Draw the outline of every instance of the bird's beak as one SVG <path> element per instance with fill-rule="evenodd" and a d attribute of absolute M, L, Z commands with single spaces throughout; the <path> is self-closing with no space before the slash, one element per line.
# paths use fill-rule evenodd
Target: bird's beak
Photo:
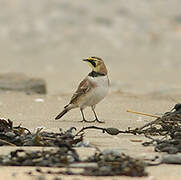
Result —
<path fill-rule="evenodd" d="M 87 61 L 86 62 L 90 60 L 88 59 L 83 59 L 83 61 Z"/>

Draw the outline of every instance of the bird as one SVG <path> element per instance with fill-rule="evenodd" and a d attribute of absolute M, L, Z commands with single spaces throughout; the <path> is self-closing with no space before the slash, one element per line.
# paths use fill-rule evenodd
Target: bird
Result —
<path fill-rule="evenodd" d="M 98 57 L 93 56 L 82 60 L 88 63 L 92 70 L 80 83 L 76 91 L 71 98 L 70 102 L 64 107 L 63 111 L 58 114 L 55 119 L 56 120 L 60 119 L 63 116 L 72 109 L 76 108 L 80 108 L 81 116 L 82 114 L 82 120 L 79 122 L 93 122 L 104 123 L 104 121 L 100 121 L 95 111 L 95 108 L 98 103 L 108 94 L 109 84 L 110 84 L 108 76 L 108 72 L 103 60 L 102 59 Z M 89 121 L 86 120 L 84 114 L 83 110 L 88 107 L 91 107 L 95 117 L 95 120 Z"/>

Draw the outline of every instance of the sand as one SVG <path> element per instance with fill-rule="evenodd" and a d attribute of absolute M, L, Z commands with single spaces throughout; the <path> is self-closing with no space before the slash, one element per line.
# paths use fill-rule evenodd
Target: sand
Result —
<path fill-rule="evenodd" d="M 26 127 L 33 131 L 36 127 L 44 126 L 46 130 L 53 131 L 58 131 L 58 128 L 68 129 L 73 126 L 80 130 L 84 126 L 89 126 L 89 123 L 80 123 L 81 117 L 80 113 L 78 109 L 73 110 L 66 115 L 61 120 L 55 121 L 54 118 L 59 111 L 68 100 L 69 95 L 26 95 L 22 93 L 14 93 L 11 92 L 7 93 L 0 93 L 1 105 L 1 114 L 3 117 L 10 118 L 17 125 L 21 123 Z M 158 100 L 156 99 L 141 95 L 137 96 L 119 93 L 111 93 L 104 101 L 97 106 L 97 111 L 101 120 L 105 120 L 105 124 L 94 123 L 94 125 L 102 127 L 115 127 L 121 130 L 125 130 L 129 127 L 139 127 L 145 123 L 150 121 L 153 119 L 144 116 L 140 116 L 132 114 L 126 112 L 127 108 L 154 114 L 157 113 L 162 113 L 166 110 L 168 110 L 172 107 L 174 103 L 162 98 Z M 140 135 L 136 136 L 130 135 L 122 135 L 112 136 L 107 134 L 103 134 L 101 131 L 93 130 L 88 130 L 85 137 L 85 141 L 95 145 L 102 150 L 107 149 L 114 149 L 132 156 L 140 158 L 150 158 L 161 153 L 155 153 L 153 147 L 145 147 L 140 144 L 148 139 Z M 158 166 L 145 168 L 151 179 L 152 175 L 156 179 L 178 179 L 181 175 L 179 170 L 181 166 L 175 165 L 162 165 Z M 31 167 L 2 167 L 0 169 L 2 177 L 10 179 L 30 179 L 33 178 L 25 173 L 31 170 L 35 173 L 35 168 Z M 77 148 L 77 150 L 82 157 L 86 157 L 93 154 L 95 150 L 91 148 Z M 16 148 L 8 147 L 0 147 L 0 154 L 7 154 L 10 150 L 14 150 Z M 96 179 L 93 177 L 70 177 L 60 176 L 64 179 Z M 93 117 L 91 112 L 88 108 L 86 112 L 86 117 L 91 120 Z M 38 102 L 35 100 L 40 98 L 43 99 L 43 102 Z M 108 177 L 106 179 L 120 179 L 116 177 Z M 143 142 L 132 142 L 132 140 L 139 140 Z M 128 177 L 124 177 L 124 179 L 132 179 Z M 31 150 L 35 148 L 27 147 Z M 49 178 L 53 178 L 52 174 Z M 59 170 L 56 168 L 52 170 Z M 148 178 L 141 178 L 143 179 L 149 179 Z M 46 170 L 48 168 L 42 168 Z M 100 177 L 99 179 L 105 179 Z"/>
<path fill-rule="evenodd" d="M 125 130 L 129 127 L 138 127 L 152 120 L 152 118 L 131 114 L 126 112 L 127 108 L 153 114 L 163 113 L 170 110 L 176 102 L 181 102 L 181 89 L 180 85 L 181 57 L 180 53 L 181 41 L 180 0 L 165 1 L 159 0 L 155 1 L 139 0 L 119 0 L 114 2 L 103 0 L 90 0 L 83 2 L 80 0 L 75 1 L 65 0 L 61 1 L 57 0 L 40 0 L 36 2 L 31 1 L 27 2 L 23 0 L 14 0 L 13 2 L 6 0 L 0 0 L 0 10 L 2 14 L 0 24 L 0 72 L 21 72 L 33 77 L 39 77 L 45 79 L 47 83 L 48 95 L 25 95 L 24 93 L 12 92 L 0 92 L 0 113 L 1 117 L 10 118 L 17 126 L 21 123 L 26 127 L 33 130 L 37 127 L 42 126 L 51 131 L 58 131 L 58 128 L 67 129 L 74 126 L 78 129 L 89 124 L 77 122 L 81 119 L 79 110 L 73 110 L 60 120 L 55 122 L 54 118 L 68 102 L 77 85 L 90 70 L 89 66 L 81 61 L 84 58 L 93 55 L 99 56 L 104 59 L 109 71 L 109 76 L 111 83 L 110 91 L 106 99 L 99 104 L 96 109 L 100 119 L 105 121 L 105 124 L 94 124 L 103 127 L 116 127 L 121 130 Z M 125 135 L 111 136 L 98 131 L 90 130 L 86 132 L 85 140 L 97 146 L 101 149 L 116 149 L 126 153 L 134 157 L 150 157 L 160 153 L 155 153 L 152 147 L 143 147 L 140 142 L 132 142 L 131 139 L 147 140 L 142 136 Z M 141 179 L 145 179 L 152 180 L 156 179 L 163 180 L 172 180 L 180 179 L 181 175 L 180 166 L 174 165 L 162 165 L 154 167 L 148 167 L 147 170 L 150 176 Z M 32 167 L 0 167 L 1 179 L 10 179 L 27 180 L 36 178 L 26 174 L 26 172 L 36 169 Z M 87 156 L 95 152 L 89 148 L 79 149 L 81 155 Z M 80 177 L 62 176 L 62 179 L 95 179 L 95 177 Z M 134 179 L 127 177 L 100 177 L 96 179 L 108 179 L 112 180 L 121 179 Z M 0 152 L 4 154 L 8 153 L 13 148 L 7 147 L 1 147 Z M 87 108 L 86 113 L 86 117 L 91 120 L 93 117 L 91 110 Z M 47 179 L 53 179 L 53 175 L 48 175 Z M 44 100 L 41 103 L 36 101 L 40 98 Z"/>

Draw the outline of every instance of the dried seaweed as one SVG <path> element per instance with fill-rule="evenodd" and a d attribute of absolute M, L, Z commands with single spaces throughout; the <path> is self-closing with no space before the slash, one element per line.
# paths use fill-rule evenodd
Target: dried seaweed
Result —
<path fill-rule="evenodd" d="M 161 117 L 154 116 L 152 115 L 148 115 L 152 117 L 157 117 L 156 119 L 148 123 L 141 127 L 132 129 L 130 128 L 129 128 L 126 130 L 120 130 L 116 128 L 104 128 L 93 126 L 83 127 L 77 134 L 88 129 L 95 129 L 102 130 L 103 133 L 106 133 L 105 132 L 111 135 L 126 134 L 132 134 L 136 135 L 139 134 L 150 135 L 154 136 L 159 135 L 163 136 L 167 135 L 174 136 L 175 133 L 181 137 L 181 104 L 176 104 L 174 108 L 172 109 L 176 110 L 174 112 L 170 111 L 171 112 L 167 112 Z M 138 113 L 143 115 L 147 115 L 149 114 L 143 113 Z"/>
<path fill-rule="evenodd" d="M 181 140 L 180 136 L 176 136 L 176 138 L 169 136 L 168 136 L 166 140 L 164 136 L 164 139 L 161 139 L 149 137 L 147 135 L 147 137 L 152 140 L 151 141 L 145 142 L 142 144 L 145 146 L 150 146 L 150 145 L 155 147 L 155 151 L 158 152 L 166 152 L 170 154 L 175 154 L 179 152 L 181 152 Z"/>
<path fill-rule="evenodd" d="M 61 130 L 57 133 L 44 131 L 40 127 L 35 133 L 31 133 L 28 129 L 21 126 L 13 126 L 13 122 L 9 120 L 0 119 L 0 145 L 21 146 L 40 146 L 59 147 L 58 149 L 39 151 L 16 150 L 7 155 L 0 155 L 0 165 L 25 166 L 40 166 L 53 167 L 80 168 L 84 170 L 80 173 L 73 172 L 69 170 L 65 171 L 60 171 L 59 174 L 92 176 L 113 176 L 117 175 L 138 176 L 144 176 L 148 174 L 145 171 L 145 162 L 132 158 L 126 155 L 113 152 L 97 152 L 86 160 L 81 160 L 78 155 L 74 147 L 84 143 L 83 138 L 86 130 L 93 129 L 101 130 L 103 133 L 107 133 L 111 135 L 126 134 L 132 134 L 134 135 L 143 134 L 152 141 L 142 143 L 146 146 L 150 145 L 155 146 L 155 151 L 160 152 L 166 152 L 170 154 L 174 154 L 181 151 L 181 104 L 176 104 L 173 111 L 167 112 L 161 117 L 158 117 L 151 122 L 146 124 L 142 127 L 133 129 L 129 128 L 126 130 L 120 130 L 116 128 L 106 128 L 94 126 L 83 127 L 82 129 L 77 132 L 75 126 L 65 131 Z M 151 137 L 151 136 L 160 135 L 164 137 L 161 139 Z M 160 164 L 160 162 L 155 164 Z"/>
<path fill-rule="evenodd" d="M 13 122 L 8 119 L 9 120 L 1 119 L 0 120 L 0 146 L 6 145 L 15 146 L 43 146 L 56 147 L 60 147 L 65 145 L 71 147 L 77 144 L 78 143 L 83 141 L 83 135 L 77 136 L 73 135 L 73 130 L 77 130 L 76 129 L 75 127 L 71 127 L 71 128 L 64 132 L 61 128 L 59 133 L 49 132 L 43 131 L 43 129 L 42 128 L 38 128 L 35 133 L 31 133 L 28 129 L 21 126 L 22 125 L 17 126 L 13 126 Z"/>
<path fill-rule="evenodd" d="M 8 119 L 9 120 L 0 119 L 0 146 L 4 145 L 17 146 L 57 146 L 59 147 L 65 144 L 70 147 L 84 141 L 83 140 L 84 131 L 90 129 L 96 129 L 101 130 L 104 134 L 105 132 L 111 135 L 126 134 L 134 134 L 132 135 L 144 134 L 145 136 L 150 135 L 160 135 L 164 136 L 168 135 L 172 138 L 179 134 L 179 132 L 181 137 L 181 104 L 176 104 L 173 111 L 165 113 L 162 117 L 159 117 L 152 121 L 139 128 L 135 128 L 133 129 L 129 128 L 126 130 L 120 130 L 116 128 L 105 128 L 94 126 L 83 127 L 80 131 L 75 134 L 71 132 L 77 128 L 73 127 L 68 130 L 64 132 L 61 129 L 59 133 L 48 132 L 44 131 L 40 128 L 35 133 L 31 133 L 28 129 L 21 126 L 14 127 L 12 121 Z M 144 113 L 140 113 L 143 115 L 147 115 L 149 114 Z M 148 116 L 154 117 L 158 117 L 150 115 Z"/>
<path fill-rule="evenodd" d="M 60 147 L 62 148 L 48 150 L 38 151 L 32 151 L 20 149 L 14 150 L 16 151 L 12 151 L 7 155 L 1 155 L 0 158 L 0 165 L 11 166 L 36 166 L 55 167 L 65 167 L 69 164 L 73 162 L 79 161 L 79 157 L 77 153 L 74 149 L 66 147 Z"/>
<path fill-rule="evenodd" d="M 146 176 L 147 174 L 144 169 L 145 169 L 145 165 L 146 166 L 144 162 L 138 159 L 133 158 L 124 154 L 124 153 L 121 154 L 117 152 L 113 151 L 105 151 L 97 153 L 87 159 L 87 161 L 92 162 L 97 162 L 98 166 L 99 167 L 91 168 L 85 168 L 83 175 L 96 176 L 110 176 L 117 175 L 136 176 Z"/>
<path fill-rule="evenodd" d="M 137 114 L 146 115 L 152 117 L 157 117 L 156 119 L 148 123 L 141 127 L 132 129 L 128 128 L 129 129 L 123 131 L 116 128 L 105 128 L 93 126 L 84 127 L 76 134 L 79 134 L 84 131 L 90 129 L 96 129 L 101 130 L 104 134 L 105 132 L 111 135 L 126 134 L 130 134 L 137 135 L 142 134 L 146 137 L 152 140 L 148 142 L 144 142 L 143 145 L 146 146 L 150 145 L 155 146 L 155 151 L 158 152 L 166 152 L 170 154 L 174 154 L 180 152 L 181 152 L 181 104 L 176 104 L 173 109 L 169 112 L 164 113 L 163 117 L 159 117 L 145 113 L 141 113 L 129 110 L 128 112 L 136 113 Z M 163 136 L 163 138 L 162 139 L 154 138 L 150 137 L 152 136 Z"/>
<path fill-rule="evenodd" d="M 142 134 L 153 135 L 160 135 L 164 136 L 167 135 L 171 135 L 176 132 L 181 132 L 181 104 L 176 104 L 173 109 L 169 112 L 163 113 L 165 114 L 161 117 L 156 118 L 155 120 L 150 122 L 139 128 L 138 127 L 138 132 Z"/>
<path fill-rule="evenodd" d="M 144 142 L 143 145 L 146 146 L 151 145 L 155 147 L 155 151 L 158 152 L 166 152 L 170 154 L 175 154 L 179 152 L 181 152 L 181 104 L 176 104 L 172 110 L 171 112 L 166 112 L 162 117 L 158 118 L 152 123 L 147 124 L 140 128 L 140 130 L 142 130 L 146 131 L 146 137 L 147 137 L 152 140 L 148 142 Z M 149 135 L 161 135 L 165 137 L 161 139 L 155 138 L 151 138 L 153 137 L 148 136 L 148 132 L 150 132 Z"/>
<path fill-rule="evenodd" d="M 9 161 L 6 160 L 6 164 L 11 165 L 11 161 L 14 157 L 16 160 L 16 162 L 22 162 L 22 155 L 19 157 L 18 153 L 22 153 L 28 154 L 29 159 L 28 161 L 28 165 L 48 166 L 59 167 L 65 167 L 68 169 L 64 170 L 54 171 L 50 170 L 46 171 L 43 171 L 40 167 L 36 169 L 36 172 L 38 172 L 42 174 L 71 175 L 95 176 L 118 176 L 123 175 L 135 177 L 147 176 L 147 173 L 145 171 L 146 164 L 141 160 L 133 158 L 122 153 L 122 154 L 116 151 L 106 150 L 102 152 L 97 152 L 93 155 L 89 157 L 85 160 L 81 160 L 77 159 L 73 155 L 73 160 L 69 161 L 67 160 L 68 158 L 66 157 L 66 162 L 64 156 L 62 164 L 62 150 L 58 150 L 53 152 L 55 153 L 42 152 L 41 156 L 40 157 L 40 152 L 38 152 L 39 156 L 38 157 L 37 152 L 32 152 L 32 154 L 29 152 L 23 151 L 17 150 L 19 151 L 12 152 L 10 157 L 11 157 Z M 82 170 L 78 172 L 73 170 L 78 168 Z M 53 162 L 52 159 L 52 153 L 53 154 Z M 54 160 L 55 156 L 57 160 Z M 32 171 L 31 173 L 27 173 L 32 175 Z M 4 161 L 2 160 L 1 160 L 0 163 Z M 64 151 L 63 151 L 64 154 L 66 152 Z M 30 158 L 30 156 L 32 157 L 34 158 Z M 20 165 L 21 163 L 17 164 Z"/>

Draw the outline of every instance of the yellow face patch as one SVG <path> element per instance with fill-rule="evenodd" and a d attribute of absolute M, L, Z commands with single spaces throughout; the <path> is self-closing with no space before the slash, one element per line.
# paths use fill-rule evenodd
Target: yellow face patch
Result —
<path fill-rule="evenodd" d="M 92 58 L 88 58 L 88 62 L 89 66 L 94 70 L 92 71 L 97 71 L 98 70 L 97 67 L 98 63 L 96 59 Z"/>
<path fill-rule="evenodd" d="M 91 57 L 87 59 L 91 60 L 96 61 L 97 61 L 97 59 L 93 57 Z"/>
<path fill-rule="evenodd" d="M 99 64 L 101 63 L 98 63 L 102 60 L 100 58 L 94 57 L 90 57 L 86 59 L 83 61 L 87 61 L 89 65 L 92 69 L 93 71 L 98 72 L 99 70 Z"/>

